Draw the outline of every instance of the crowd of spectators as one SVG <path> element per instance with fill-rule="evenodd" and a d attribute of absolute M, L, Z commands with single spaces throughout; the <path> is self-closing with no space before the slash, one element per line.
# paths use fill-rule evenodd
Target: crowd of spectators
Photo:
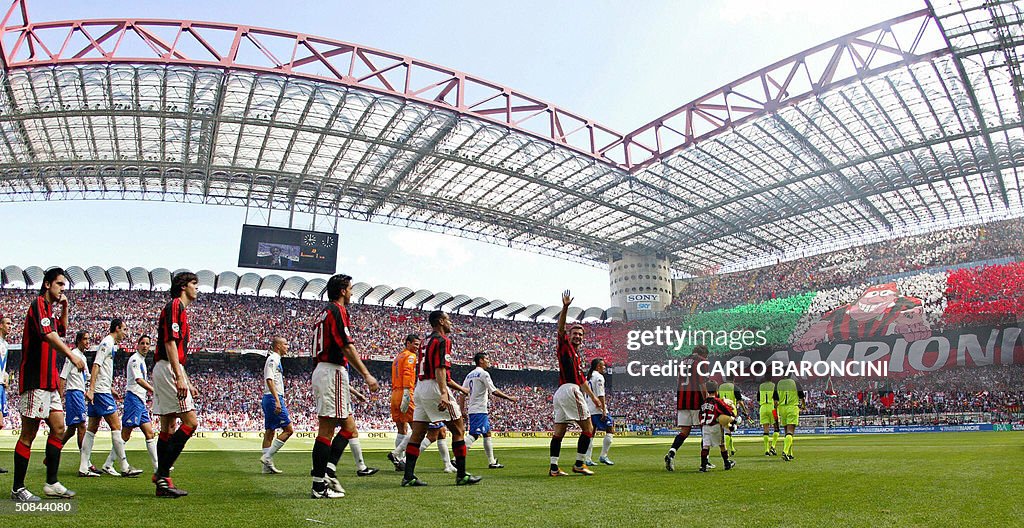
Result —
<path fill-rule="evenodd" d="M 1024 258 L 1024 223 L 1018 219 L 992 223 L 982 226 L 962 227 L 914 236 L 777 263 L 773 265 L 739 272 L 699 277 L 684 281 L 671 307 L 677 310 L 696 312 L 784 297 L 800 292 L 866 283 L 876 278 L 927 269 L 1008 257 L 1015 259 Z"/>

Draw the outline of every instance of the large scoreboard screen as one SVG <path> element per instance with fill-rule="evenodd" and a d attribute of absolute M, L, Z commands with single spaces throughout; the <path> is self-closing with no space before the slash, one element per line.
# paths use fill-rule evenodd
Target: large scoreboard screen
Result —
<path fill-rule="evenodd" d="M 243 225 L 238 263 L 238 267 L 244 267 L 327 274 L 335 274 L 338 248 L 338 234 L 253 225 Z"/>

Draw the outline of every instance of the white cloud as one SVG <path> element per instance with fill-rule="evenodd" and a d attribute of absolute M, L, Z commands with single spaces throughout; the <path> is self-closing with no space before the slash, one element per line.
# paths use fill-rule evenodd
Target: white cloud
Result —
<path fill-rule="evenodd" d="M 471 252 L 460 239 L 445 235 L 409 229 L 392 230 L 388 235 L 389 240 L 394 244 L 404 253 L 420 260 L 420 264 L 426 264 L 436 269 L 449 269 L 461 267 L 473 260 L 473 256 Z"/>

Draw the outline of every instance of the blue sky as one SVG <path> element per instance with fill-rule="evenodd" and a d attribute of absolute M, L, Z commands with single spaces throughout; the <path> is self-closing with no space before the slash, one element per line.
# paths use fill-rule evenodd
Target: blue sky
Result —
<path fill-rule="evenodd" d="M 29 0 L 30 17 L 35 21 L 109 17 L 178 18 L 247 24 L 318 35 L 379 48 L 468 72 L 546 100 L 625 133 L 670 110 L 754 70 L 845 33 L 924 7 L 923 0 L 857 1 L 853 2 L 748 0 L 630 2 L 624 1 L 363 1 L 132 1 L 65 2 Z M 125 202 L 60 202 L 0 205 L 2 265 L 94 265 L 236 270 L 238 239 L 246 211 L 237 208 Z M 581 307 L 609 306 L 608 272 L 537 255 L 431 233 L 351 221 L 339 221 L 341 245 L 339 269 L 361 281 L 551 305 L 558 303 L 561 289 L 572 288 Z M 60 242 L 44 248 L 37 244 L 41 230 L 61 232 Z"/>

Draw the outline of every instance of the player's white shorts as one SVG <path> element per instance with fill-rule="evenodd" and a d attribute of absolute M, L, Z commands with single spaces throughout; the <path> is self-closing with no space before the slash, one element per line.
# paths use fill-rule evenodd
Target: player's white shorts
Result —
<path fill-rule="evenodd" d="M 52 391 L 40 389 L 29 390 L 21 394 L 18 405 L 19 413 L 23 416 L 35 419 L 47 419 L 51 412 L 63 412 L 63 408 L 60 393 L 55 390 Z"/>
<path fill-rule="evenodd" d="M 579 386 L 575 384 L 567 383 L 561 385 L 556 391 L 553 397 L 553 405 L 554 409 L 553 413 L 554 421 L 557 424 L 576 422 L 583 420 L 588 420 L 590 416 L 583 393 Z"/>
<path fill-rule="evenodd" d="M 723 441 L 723 431 L 721 425 L 717 424 L 711 425 L 702 425 L 702 448 L 718 447 L 722 445 Z"/>
<path fill-rule="evenodd" d="M 157 362 L 153 369 L 153 415 L 169 415 L 185 413 L 195 410 L 193 398 L 190 391 L 186 391 L 186 397 L 179 398 L 170 362 L 164 359 Z M 183 366 L 182 371 L 185 377 L 185 381 L 188 382 L 188 376 L 184 372 Z"/>
<path fill-rule="evenodd" d="M 320 362 L 316 366 L 312 374 L 313 393 L 317 416 L 340 419 L 345 419 L 352 414 L 352 405 L 348 371 L 346 367 L 332 363 Z"/>
<path fill-rule="evenodd" d="M 691 427 L 700 426 L 699 415 L 700 410 L 677 410 L 677 426 L 687 426 Z"/>
<path fill-rule="evenodd" d="M 419 380 L 416 385 L 414 393 L 415 408 L 413 414 L 413 420 L 419 422 L 453 421 L 459 419 L 462 415 L 460 407 L 457 403 L 453 405 L 451 411 L 444 411 L 437 409 L 440 402 L 440 392 L 437 380 Z M 449 388 L 449 399 L 455 403 L 454 396 Z"/>

